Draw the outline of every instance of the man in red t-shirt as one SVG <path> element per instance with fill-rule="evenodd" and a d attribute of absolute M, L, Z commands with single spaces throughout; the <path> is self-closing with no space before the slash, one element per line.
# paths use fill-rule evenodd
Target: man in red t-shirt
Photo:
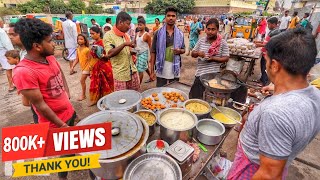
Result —
<path fill-rule="evenodd" d="M 19 29 L 19 33 L 21 41 L 27 51 L 27 54 L 23 60 L 18 64 L 14 70 L 14 75 L 13 80 L 19 92 L 30 101 L 39 117 L 39 123 L 50 122 L 50 128 L 55 128 L 72 126 L 76 118 L 76 114 L 72 105 L 69 99 L 69 92 L 63 72 L 62 72 L 59 64 L 54 57 L 54 43 L 51 36 L 53 31 L 50 25 L 38 19 L 34 18 L 35 19 L 22 19 L 16 23 L 15 28 Z"/>
<path fill-rule="evenodd" d="M 265 86 L 269 83 L 269 80 L 266 71 L 266 61 L 264 56 L 266 52 L 265 47 L 265 46 L 273 35 L 274 35 L 277 27 L 278 19 L 279 18 L 273 17 L 272 17 L 268 19 L 267 24 L 268 22 L 268 27 L 270 31 L 267 35 L 264 41 L 255 41 L 256 46 L 258 47 L 262 47 L 262 51 L 263 55 L 260 62 L 261 74 L 260 80 L 262 84 L 260 85 Z"/>

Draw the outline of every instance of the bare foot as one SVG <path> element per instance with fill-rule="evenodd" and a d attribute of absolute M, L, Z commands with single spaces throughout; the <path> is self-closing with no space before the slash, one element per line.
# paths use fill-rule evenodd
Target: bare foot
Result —
<path fill-rule="evenodd" d="M 70 75 L 72 75 L 76 73 L 78 72 L 76 71 L 72 71 L 71 70 Z"/>
<path fill-rule="evenodd" d="M 90 102 L 92 103 L 88 104 L 88 108 L 89 107 L 96 105 L 96 102 Z"/>
<path fill-rule="evenodd" d="M 86 96 L 81 96 L 76 100 L 81 101 L 86 99 Z"/>

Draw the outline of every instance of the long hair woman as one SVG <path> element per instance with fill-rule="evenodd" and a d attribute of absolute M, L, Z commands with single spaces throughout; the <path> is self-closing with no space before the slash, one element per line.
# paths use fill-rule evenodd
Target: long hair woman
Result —
<path fill-rule="evenodd" d="M 95 105 L 100 98 L 104 96 L 113 92 L 114 90 L 114 81 L 112 71 L 112 67 L 108 57 L 105 52 L 104 49 L 103 41 L 101 37 L 102 35 L 101 29 L 98 27 L 94 26 L 90 28 L 90 35 L 93 40 L 94 40 L 90 53 L 92 57 L 96 62 L 92 70 L 90 88 L 90 101 L 91 101 L 89 106 L 91 106 Z"/>

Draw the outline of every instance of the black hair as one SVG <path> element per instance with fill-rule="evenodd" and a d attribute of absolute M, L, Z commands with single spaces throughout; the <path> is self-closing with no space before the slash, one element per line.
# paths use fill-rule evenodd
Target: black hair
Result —
<path fill-rule="evenodd" d="M 89 42 L 87 36 L 84 34 L 80 34 L 77 36 L 77 40 L 79 36 L 80 38 L 80 36 L 84 38 L 85 42 L 84 45 L 87 47 L 89 47 Z"/>
<path fill-rule="evenodd" d="M 9 26 L 10 28 L 14 28 L 15 27 L 15 23 L 10 23 Z"/>
<path fill-rule="evenodd" d="M 158 20 L 160 22 L 159 18 L 155 18 L 155 20 Z"/>
<path fill-rule="evenodd" d="M 271 38 L 269 42 L 265 46 L 267 53 L 270 58 L 275 60 L 279 62 L 284 68 L 287 72 L 293 75 L 301 75 L 306 76 L 314 65 L 317 53 L 316 43 L 314 38 L 312 34 L 302 28 L 295 28 L 297 29 L 288 30 L 277 35 Z"/>
<path fill-rule="evenodd" d="M 93 26 L 89 29 L 91 30 L 101 35 L 100 36 L 102 39 L 102 33 L 101 29 L 97 26 Z"/>
<path fill-rule="evenodd" d="M 138 20 L 145 17 L 141 16 L 138 16 L 137 19 Z"/>
<path fill-rule="evenodd" d="M 68 18 L 72 16 L 72 12 L 68 11 L 68 13 L 67 11 L 65 15 L 66 17 L 67 18 Z"/>
<path fill-rule="evenodd" d="M 216 18 L 212 18 L 208 20 L 206 24 L 206 28 L 207 27 L 212 24 L 214 24 L 217 28 L 218 30 L 219 28 L 219 22 Z"/>
<path fill-rule="evenodd" d="M 178 12 L 176 8 L 172 6 L 170 6 L 166 8 L 165 13 L 166 14 L 169 12 L 175 12 L 176 16 L 177 15 L 177 11 Z"/>
<path fill-rule="evenodd" d="M 305 13 L 305 14 L 308 18 L 310 15 L 310 13 Z"/>
<path fill-rule="evenodd" d="M 33 44 L 36 43 L 41 43 L 43 40 L 49 36 L 51 36 L 53 31 L 52 27 L 48 24 L 39 19 L 35 18 L 29 19 L 31 18 L 21 18 L 15 25 L 15 30 L 19 35 L 22 43 L 26 50 L 29 51 L 33 48 Z"/>
<path fill-rule="evenodd" d="M 144 18 L 140 18 L 139 20 L 138 18 L 138 23 L 141 23 L 145 25 L 146 23 L 145 19 Z"/>
<path fill-rule="evenodd" d="M 299 15 L 298 14 L 298 12 L 296 11 L 292 14 L 295 16 Z"/>
<path fill-rule="evenodd" d="M 272 24 L 277 24 L 278 22 L 278 18 L 276 17 L 272 17 L 270 18 L 266 21 Z"/>
<path fill-rule="evenodd" d="M 227 19 L 231 21 L 233 19 L 230 17 Z"/>
<path fill-rule="evenodd" d="M 91 23 L 93 21 L 97 22 L 96 21 L 95 19 L 91 19 Z"/>
<path fill-rule="evenodd" d="M 128 21 L 126 20 L 131 21 L 132 20 L 131 16 L 127 13 L 125 12 L 121 12 L 117 15 L 116 19 L 116 23 L 117 25 L 120 21 L 124 22 L 122 21 Z"/>
<path fill-rule="evenodd" d="M 110 22 L 111 20 L 112 19 L 108 17 L 107 19 L 106 17 L 106 22 Z"/>

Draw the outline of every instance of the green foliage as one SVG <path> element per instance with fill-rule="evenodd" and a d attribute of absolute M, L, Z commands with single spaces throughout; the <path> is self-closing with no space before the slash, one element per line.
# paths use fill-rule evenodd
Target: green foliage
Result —
<path fill-rule="evenodd" d="M 84 11 L 85 9 L 85 3 L 81 0 L 69 0 L 69 3 L 67 5 L 67 9 L 73 13 L 76 14 L 81 14 L 83 9 Z"/>
<path fill-rule="evenodd" d="M 49 5 L 50 8 L 50 12 L 53 14 L 63 14 L 67 11 L 67 7 L 63 0 L 52 0 Z"/>
<path fill-rule="evenodd" d="M 155 0 L 153 1 L 148 3 L 144 10 L 148 13 L 153 14 L 165 14 L 165 9 L 164 7 L 172 6 L 178 9 L 178 13 L 186 13 L 190 12 L 195 5 L 195 0 Z"/>
<path fill-rule="evenodd" d="M 90 0 L 89 6 L 86 8 L 85 13 L 90 14 L 99 14 L 103 13 L 103 8 L 100 3 L 101 3 L 102 0 L 92 0 L 91 2 Z"/>
<path fill-rule="evenodd" d="M 45 3 L 43 1 L 39 0 L 31 0 L 33 1 L 29 1 L 23 4 L 18 4 L 17 6 L 18 12 L 19 10 L 22 14 L 33 13 L 43 13 L 44 11 Z"/>
<path fill-rule="evenodd" d="M 13 15 L 20 14 L 18 12 L 11 8 L 1 7 L 0 8 L 0 17 L 8 15 Z"/>

